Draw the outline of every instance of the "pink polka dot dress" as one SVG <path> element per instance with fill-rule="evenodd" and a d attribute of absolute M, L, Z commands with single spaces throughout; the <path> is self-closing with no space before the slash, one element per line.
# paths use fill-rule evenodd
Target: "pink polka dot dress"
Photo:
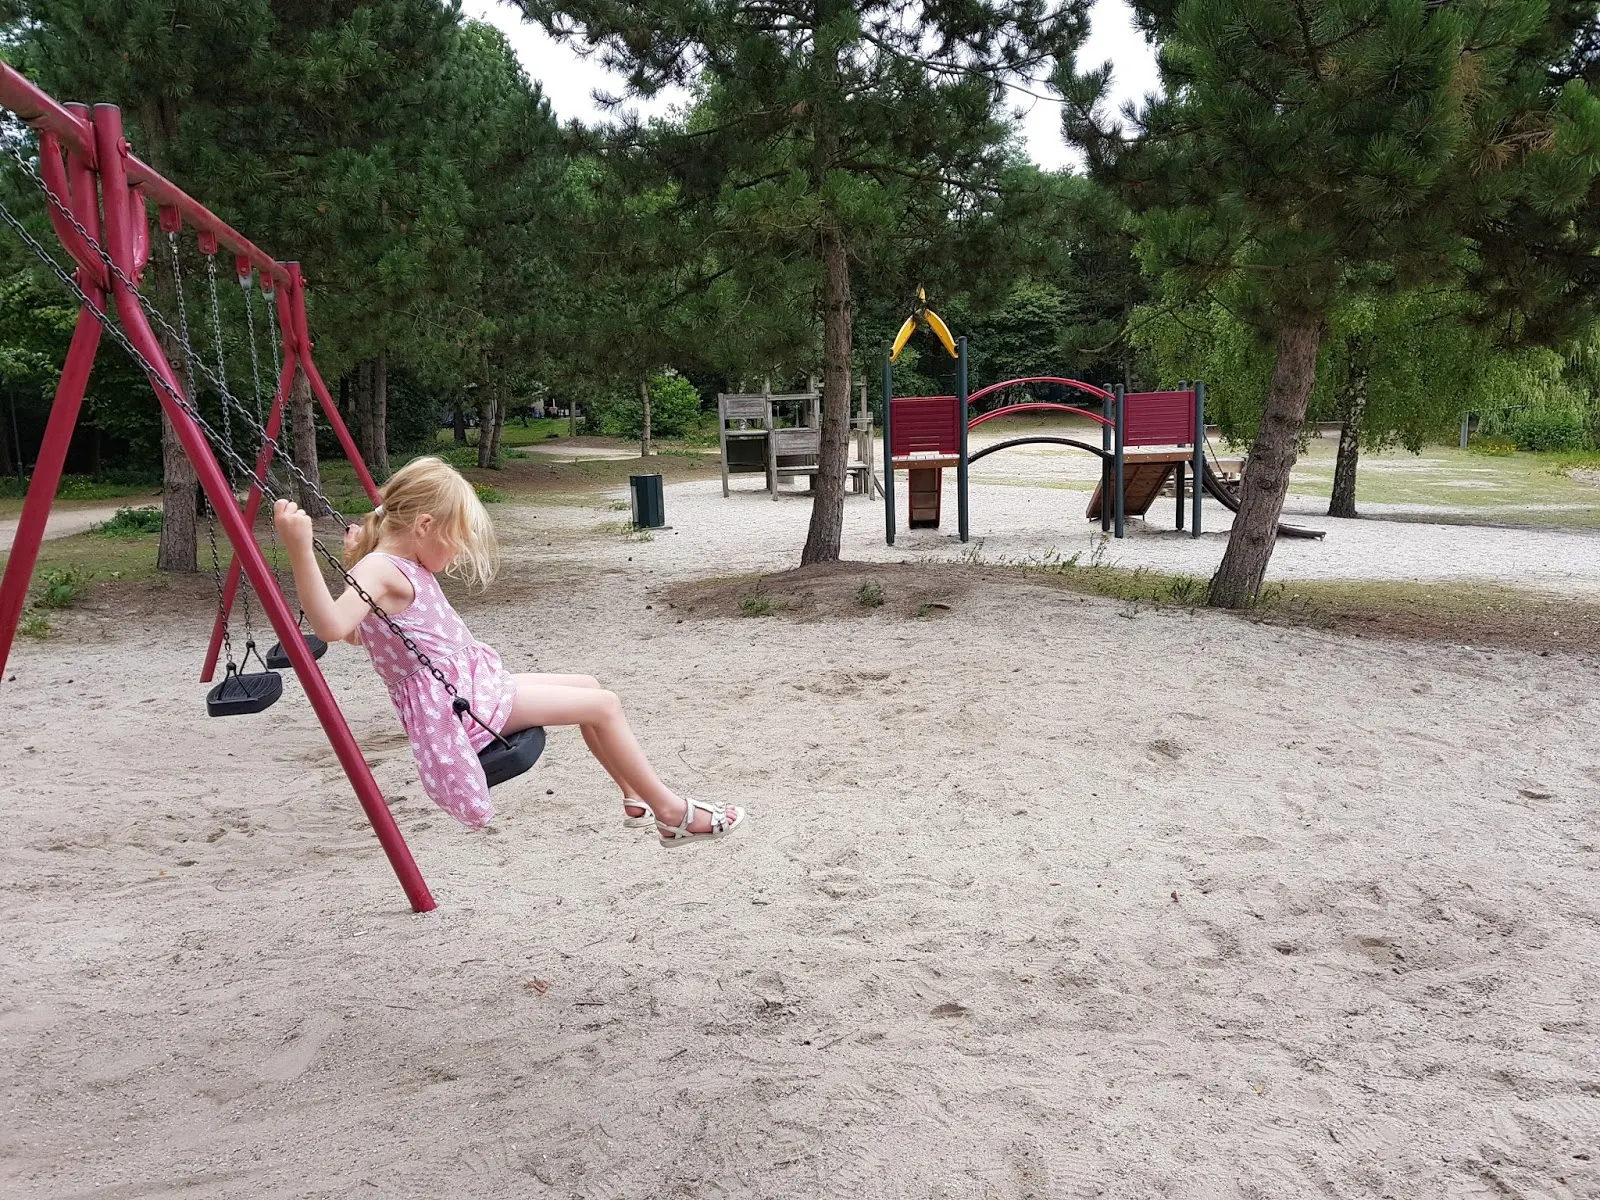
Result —
<path fill-rule="evenodd" d="M 413 750 L 422 784 L 431 799 L 462 824 L 473 829 L 484 827 L 493 816 L 493 804 L 478 754 L 493 739 L 490 733 L 468 717 L 456 718 L 446 691 L 376 614 L 368 614 L 359 627 L 361 641 L 385 684 Z M 392 619 L 455 687 L 485 724 L 498 732 L 510 717 L 516 686 L 495 650 L 477 641 L 445 597 L 433 573 L 409 559 L 385 554 L 413 585 L 414 601 Z"/>

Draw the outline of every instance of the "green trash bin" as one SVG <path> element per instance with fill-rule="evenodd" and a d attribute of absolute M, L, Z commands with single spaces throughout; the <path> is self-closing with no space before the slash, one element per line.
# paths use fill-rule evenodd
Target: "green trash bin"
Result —
<path fill-rule="evenodd" d="M 630 475 L 632 522 L 635 528 L 661 528 L 665 527 L 663 480 L 662 474 Z"/>

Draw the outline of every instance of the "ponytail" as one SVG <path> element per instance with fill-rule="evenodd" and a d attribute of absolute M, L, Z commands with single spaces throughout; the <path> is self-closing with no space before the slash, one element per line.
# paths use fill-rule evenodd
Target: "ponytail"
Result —
<path fill-rule="evenodd" d="M 379 532 L 384 513 L 383 506 L 379 506 L 363 517 L 353 544 L 348 545 L 344 555 L 344 564 L 348 569 L 374 551 L 380 540 Z"/>
<path fill-rule="evenodd" d="M 351 565 L 377 549 L 381 529 L 408 530 L 424 515 L 431 516 L 456 554 L 447 571 L 475 587 L 487 585 L 498 569 L 498 544 L 491 521 L 472 485 L 441 459 L 432 456 L 414 459 L 395 473 L 382 487 L 379 507 L 365 517 L 349 542 L 345 565 Z"/>

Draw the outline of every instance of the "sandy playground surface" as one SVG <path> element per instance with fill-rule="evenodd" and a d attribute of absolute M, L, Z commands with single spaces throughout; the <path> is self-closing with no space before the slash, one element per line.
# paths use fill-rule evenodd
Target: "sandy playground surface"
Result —
<path fill-rule="evenodd" d="M 807 507 L 692 483 L 668 490 L 669 530 L 643 542 L 601 528 L 620 517 L 599 504 L 496 509 L 512 558 L 504 582 L 465 613 L 512 664 L 593 671 L 618 688 L 661 771 L 683 791 L 749 806 L 753 825 L 726 845 L 667 853 L 632 831 L 574 732 L 558 731 L 537 770 L 496 792 L 502 813 L 488 832 L 469 835 L 427 804 L 383 691 L 357 651 L 337 646 L 323 664 L 441 906 L 411 916 L 297 686 L 263 717 L 208 723 L 195 678 L 208 627 L 203 600 L 123 619 L 85 610 L 54 641 L 21 643 L 0 691 L 0 862 L 6 935 L 0 943 L 0 1193 L 7 1197 L 976 1197 L 1583 1197 L 1600 1195 L 1600 770 L 1595 769 L 1596 665 L 1586 659 L 1353 639 L 1081 598 L 1027 582 L 918 564 L 961 553 L 936 533 L 881 547 L 881 509 L 851 500 L 846 556 L 913 563 L 847 568 L 820 582 L 840 616 L 740 620 L 697 576 L 793 564 Z M 1503 532 L 1374 523 L 1316 545 L 1280 548 L 1283 573 L 1361 562 L 1399 575 L 1477 574 Z M 981 496 L 987 556 L 1045 554 L 1083 498 L 989 483 Z M 1587 591 L 1599 577 L 1590 538 L 1518 531 L 1556 585 Z M 1128 560 L 1216 556 L 1222 545 L 1145 532 L 1116 550 Z M 871 614 L 847 603 L 861 580 L 879 580 L 888 602 Z"/>

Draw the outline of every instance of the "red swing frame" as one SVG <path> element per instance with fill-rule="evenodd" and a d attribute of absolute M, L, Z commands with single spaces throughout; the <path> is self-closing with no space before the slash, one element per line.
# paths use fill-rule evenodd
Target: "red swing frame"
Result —
<path fill-rule="evenodd" d="M 414 911 L 432 911 L 435 902 L 256 541 L 252 530 L 262 496 L 254 484 L 242 510 L 202 431 L 172 397 L 184 393 L 137 299 L 65 217 L 50 206 L 50 218 L 58 239 L 77 264 L 77 280 L 94 307 L 80 310 L 0 590 L 0 679 L 11 648 L 102 331 L 99 316 L 110 297 L 127 338 L 152 367 L 152 387 L 233 547 L 225 600 L 230 604 L 242 571 L 261 600 L 270 621 Z M 137 283 L 150 255 L 147 200 L 157 204 L 164 229 L 187 223 L 210 247 L 217 243 L 234 253 L 239 275 L 253 266 L 272 287 L 284 343 L 284 358 L 267 430 L 275 438 L 296 368 L 303 370 L 369 495 L 377 503 L 377 490 L 312 360 L 304 303 L 304 281 L 297 264 L 277 262 L 131 153 L 116 105 L 61 105 L 5 63 L 0 63 L 0 105 L 39 132 L 41 176 L 91 237 L 100 243 L 123 277 Z M 204 677 L 213 671 L 223 622 L 219 614 Z M 257 477 L 263 477 L 274 447 L 270 440 L 257 459 Z"/>

